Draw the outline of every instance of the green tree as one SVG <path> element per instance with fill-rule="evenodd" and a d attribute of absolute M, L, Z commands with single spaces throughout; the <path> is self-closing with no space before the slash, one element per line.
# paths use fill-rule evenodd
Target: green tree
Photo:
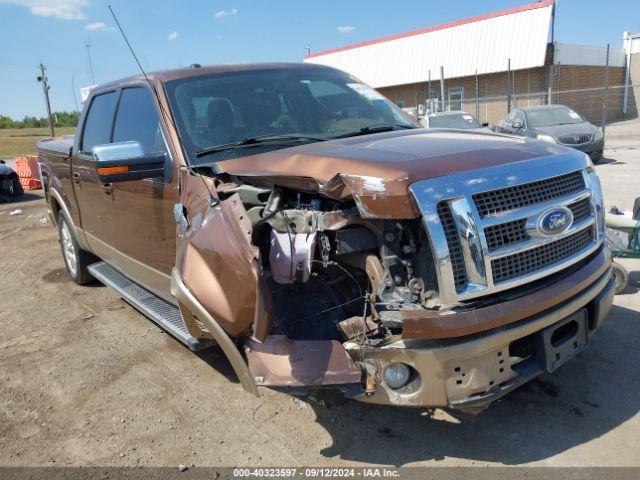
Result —
<path fill-rule="evenodd" d="M 38 118 L 33 116 L 26 116 L 21 120 L 14 120 L 7 116 L 0 115 L 0 129 L 19 128 L 37 128 L 48 127 L 48 122 L 47 118 L 43 117 Z M 79 119 L 79 112 L 70 112 L 62 111 L 60 112 L 54 112 L 53 116 L 56 127 L 73 127 L 77 126 Z"/>

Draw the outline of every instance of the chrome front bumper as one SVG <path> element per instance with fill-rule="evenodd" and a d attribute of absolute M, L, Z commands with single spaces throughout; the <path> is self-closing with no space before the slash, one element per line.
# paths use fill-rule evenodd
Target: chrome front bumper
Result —
<path fill-rule="evenodd" d="M 552 310 L 510 327 L 468 337 L 446 341 L 399 340 L 381 347 L 362 349 L 354 343 L 344 344 L 349 354 L 364 369 L 374 385 L 375 391 L 355 398 L 360 401 L 378 404 L 387 404 L 420 407 L 449 407 L 463 409 L 474 409 L 481 408 L 539 375 L 545 371 L 544 361 L 536 355 L 515 365 L 515 358 L 510 356 L 510 344 L 560 323 L 581 309 L 586 308 L 588 312 L 587 335 L 591 336 L 601 324 L 612 305 L 614 292 L 614 283 L 610 267 L 599 279 L 577 296 Z M 414 368 L 419 374 L 419 381 L 410 392 L 400 393 L 386 386 L 383 380 L 385 366 L 397 362 L 404 363 Z"/>

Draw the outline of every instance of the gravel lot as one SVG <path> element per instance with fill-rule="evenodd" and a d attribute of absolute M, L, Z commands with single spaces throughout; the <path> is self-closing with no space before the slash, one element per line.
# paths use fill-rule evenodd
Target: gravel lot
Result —
<path fill-rule="evenodd" d="M 0 243 L 2 250 L 0 287 L 0 466 L 135 466 L 222 465 L 226 466 L 363 465 L 367 464 L 452 466 L 457 465 L 640 466 L 640 376 L 637 371 L 640 360 L 640 298 L 634 285 L 616 299 L 614 309 L 589 348 L 555 374 L 521 388 L 476 417 L 455 417 L 448 413 L 363 405 L 355 402 L 328 406 L 263 389 L 260 400 L 244 393 L 222 355 L 215 350 L 197 356 L 179 344 L 104 286 L 78 287 L 67 279 L 52 224 L 46 222 L 46 209 L 40 195 L 30 195 L 18 204 L 0 204 Z M 636 181 L 640 176 L 640 150 L 622 149 L 606 151 L 607 158 L 599 167 L 607 202 L 628 210 L 639 193 Z M 637 286 L 639 262 L 626 262 Z M 22 208 L 23 215 L 9 216 L 14 208 Z"/>

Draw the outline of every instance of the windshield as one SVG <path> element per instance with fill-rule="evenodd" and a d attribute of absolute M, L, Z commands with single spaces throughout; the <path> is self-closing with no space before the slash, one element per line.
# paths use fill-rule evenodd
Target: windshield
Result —
<path fill-rule="evenodd" d="M 527 119 L 530 126 L 537 127 L 551 126 L 555 125 L 583 123 L 584 119 L 578 114 L 569 108 L 562 107 L 560 108 L 555 108 L 532 110 L 526 112 Z"/>
<path fill-rule="evenodd" d="M 469 114 L 465 113 L 458 114 L 447 114 L 432 116 L 429 119 L 429 127 L 435 128 L 471 129 L 480 128 L 482 127 L 479 121 Z"/>
<path fill-rule="evenodd" d="M 179 134 L 192 164 L 207 163 L 263 152 L 267 149 L 284 148 L 301 144 L 306 136 L 316 141 L 336 138 L 370 126 L 385 124 L 402 128 L 414 128 L 415 124 L 400 110 L 378 92 L 340 71 L 322 68 L 287 68 L 216 74 L 185 78 L 167 82 L 165 88 Z M 224 149 L 214 152 L 206 158 L 196 158 L 196 153 L 218 146 L 241 142 L 245 139 L 265 136 L 292 136 L 277 142 L 259 143 L 248 149 Z"/>

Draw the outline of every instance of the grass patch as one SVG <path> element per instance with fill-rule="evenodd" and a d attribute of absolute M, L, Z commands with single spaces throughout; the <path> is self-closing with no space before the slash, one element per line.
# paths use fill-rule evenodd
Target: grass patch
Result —
<path fill-rule="evenodd" d="M 27 128 L 23 129 L 0 129 L 0 159 L 9 159 L 23 155 L 36 155 L 36 142 L 41 139 L 49 136 L 49 132 L 48 128 Z M 55 131 L 56 135 L 70 135 L 75 133 L 75 127 L 59 127 Z"/>

